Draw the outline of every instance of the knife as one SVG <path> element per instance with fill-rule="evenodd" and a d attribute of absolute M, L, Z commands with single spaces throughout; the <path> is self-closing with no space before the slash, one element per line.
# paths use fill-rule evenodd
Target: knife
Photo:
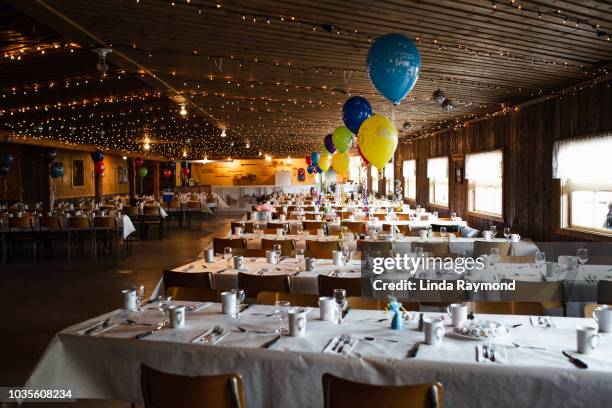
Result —
<path fill-rule="evenodd" d="M 84 333 L 84 335 L 89 335 L 96 331 L 97 331 L 106 327 L 110 324 L 110 318 L 107 318 L 107 319 L 91 328 L 87 329 Z"/>
<path fill-rule="evenodd" d="M 138 340 L 148 336 L 154 333 L 155 330 L 151 330 L 146 332 L 138 334 L 139 335 L 134 336 L 134 339 Z"/>
<path fill-rule="evenodd" d="M 579 359 L 572 356 L 566 352 L 564 351 L 562 351 L 563 355 L 567 357 L 571 363 L 573 363 L 577 368 L 586 369 L 588 368 L 588 365 L 586 363 Z"/>
<path fill-rule="evenodd" d="M 419 350 L 420 344 L 419 342 L 418 342 L 413 345 L 413 347 L 408 351 L 407 356 L 409 358 L 414 358 L 416 357 Z"/>
<path fill-rule="evenodd" d="M 279 339 L 280 341 L 281 335 L 277 336 L 271 340 L 263 344 L 262 347 L 268 349 L 270 348 L 278 342 Z"/>
<path fill-rule="evenodd" d="M 225 268 L 227 269 L 222 269 L 222 270 L 215 272 L 218 274 L 220 274 L 227 271 L 229 269 Z"/>

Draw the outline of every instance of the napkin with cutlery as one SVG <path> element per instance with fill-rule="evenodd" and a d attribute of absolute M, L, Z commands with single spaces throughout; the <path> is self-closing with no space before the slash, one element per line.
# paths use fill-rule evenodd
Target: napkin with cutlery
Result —
<path fill-rule="evenodd" d="M 98 335 L 119 325 L 119 323 L 111 323 L 109 319 L 97 322 L 85 328 L 76 332 L 80 335 L 93 336 Z"/>
<path fill-rule="evenodd" d="M 334 337 L 327 345 L 322 352 L 332 354 L 348 356 L 351 352 L 360 339 L 354 338 L 347 335 L 343 335 Z"/>
<path fill-rule="evenodd" d="M 508 362 L 507 357 L 507 348 L 503 346 L 499 346 L 495 344 L 484 344 L 476 346 L 476 358 L 477 362 L 481 363 L 490 364 L 490 363 L 497 364 L 504 364 Z"/>
<path fill-rule="evenodd" d="M 230 334 L 230 331 L 219 327 L 214 327 L 207 330 L 192 340 L 192 343 L 197 344 L 216 344 L 220 342 L 224 338 Z"/>
<path fill-rule="evenodd" d="M 549 316 L 529 316 L 531 325 L 534 327 L 551 328 L 552 328 L 556 327 L 551 317 Z"/>
<path fill-rule="evenodd" d="M 197 311 L 199 311 L 213 304 L 212 302 L 197 302 L 193 304 L 192 305 L 186 306 L 186 311 L 192 312 Z"/>

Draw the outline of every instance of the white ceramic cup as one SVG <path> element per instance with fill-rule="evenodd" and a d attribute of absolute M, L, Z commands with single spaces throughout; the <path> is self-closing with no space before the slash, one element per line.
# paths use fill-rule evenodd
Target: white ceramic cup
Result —
<path fill-rule="evenodd" d="M 280 221 L 286 221 L 286 216 L 285 214 L 281 214 L 279 217 Z"/>
<path fill-rule="evenodd" d="M 170 324 L 172 328 L 183 328 L 185 325 L 185 306 L 173 305 L 168 308 L 170 316 Z"/>
<path fill-rule="evenodd" d="M 129 290 L 122 290 L 123 309 L 125 310 L 134 311 L 138 310 L 137 301 L 137 296 L 136 291 L 132 289 L 127 289 Z"/>
<path fill-rule="evenodd" d="M 215 261 L 214 256 L 214 249 L 210 248 L 212 249 L 207 249 L 205 252 L 205 261 L 208 263 L 212 263 Z"/>
<path fill-rule="evenodd" d="M 422 240 L 423 239 L 427 238 L 427 230 L 419 230 L 419 236 Z"/>
<path fill-rule="evenodd" d="M 222 313 L 227 315 L 234 316 L 236 312 L 236 294 L 231 292 L 221 292 Z"/>
<path fill-rule="evenodd" d="M 442 320 L 437 318 L 425 318 L 423 321 L 423 329 L 425 336 L 425 343 L 432 345 L 436 345 L 440 344 L 445 333 L 444 325 Z"/>
<path fill-rule="evenodd" d="M 483 235 L 484 240 L 491 240 L 492 236 L 491 231 L 490 231 L 487 230 L 482 232 L 482 237 Z"/>
<path fill-rule="evenodd" d="M 521 236 L 518 234 L 511 234 L 510 237 L 510 241 L 513 242 L 519 242 L 521 240 Z"/>
<path fill-rule="evenodd" d="M 237 226 L 235 227 L 234 228 L 234 233 L 237 237 L 241 237 L 242 235 L 242 227 Z"/>
<path fill-rule="evenodd" d="M 451 317 L 452 325 L 455 327 L 459 326 L 462 323 L 467 320 L 468 310 L 468 305 L 464 303 L 455 303 L 447 306 L 447 314 Z"/>
<path fill-rule="evenodd" d="M 577 352 L 584 354 L 590 354 L 599 344 L 601 340 L 601 336 L 597 333 L 597 329 L 593 327 L 585 326 L 580 326 L 576 328 L 577 340 Z"/>
<path fill-rule="evenodd" d="M 239 271 L 243 269 L 244 260 L 243 256 L 238 255 L 233 257 L 234 267 L 234 269 L 239 270 Z"/>
<path fill-rule="evenodd" d="M 599 330 L 601 332 L 612 332 L 612 307 L 607 305 L 602 305 L 593 311 L 593 317 L 598 324 Z"/>
<path fill-rule="evenodd" d="M 319 297 L 320 319 L 323 321 L 333 321 L 336 310 L 336 305 L 335 300 L 331 297 Z"/>
<path fill-rule="evenodd" d="M 284 234 L 284 232 L 283 228 L 278 228 L 277 227 L 276 232 L 277 237 L 281 237 L 282 238 Z"/>
<path fill-rule="evenodd" d="M 336 266 L 343 266 L 343 261 L 342 256 L 343 256 L 342 252 L 337 250 L 333 250 L 332 253 L 333 264 Z"/>
<path fill-rule="evenodd" d="M 273 251 L 268 251 L 270 250 L 266 251 L 266 259 L 268 264 L 276 264 L 276 253 Z"/>
<path fill-rule="evenodd" d="M 288 318 L 289 332 L 290 336 L 297 337 L 303 337 L 306 333 L 306 311 L 302 308 L 293 308 L 288 313 Z"/>

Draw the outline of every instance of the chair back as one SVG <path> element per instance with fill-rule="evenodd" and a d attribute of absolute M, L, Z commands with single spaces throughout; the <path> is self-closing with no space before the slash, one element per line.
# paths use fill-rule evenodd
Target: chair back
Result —
<path fill-rule="evenodd" d="M 500 256 L 510 256 L 511 243 L 507 242 L 487 241 L 483 241 L 479 240 L 474 242 L 473 255 L 471 256 L 475 259 L 481 256 L 490 254 L 492 248 L 499 248 L 499 252 Z"/>
<path fill-rule="evenodd" d="M 178 200 L 173 200 L 168 203 L 168 208 L 179 209 L 181 208 L 181 202 Z"/>
<path fill-rule="evenodd" d="M 514 302 L 510 301 L 506 302 L 500 301 L 479 301 L 479 302 L 470 302 L 470 310 L 474 313 L 494 314 L 517 315 L 532 315 L 541 316 L 545 314 L 544 306 L 538 302 Z"/>
<path fill-rule="evenodd" d="M 450 257 L 451 253 L 449 243 L 441 242 L 412 242 L 413 252 L 416 247 L 423 247 L 423 252 L 428 254 L 433 257 Z"/>
<path fill-rule="evenodd" d="M 439 224 L 431 223 L 432 231 L 436 232 L 440 232 L 440 228 L 445 227 L 447 232 L 448 233 L 458 233 L 460 229 L 458 224 L 443 225 Z"/>
<path fill-rule="evenodd" d="M 316 234 L 318 229 L 322 229 L 326 230 L 326 226 L 327 224 L 323 221 L 303 221 L 303 229 L 311 233 Z"/>
<path fill-rule="evenodd" d="M 96 229 L 113 229 L 117 228 L 117 223 L 115 217 L 109 216 L 98 216 L 93 218 L 93 222 L 95 230 Z"/>
<path fill-rule="evenodd" d="M 213 285 L 212 272 L 184 272 L 168 270 L 163 270 L 163 278 L 164 288 L 177 287 L 182 287 L 201 288 L 212 289 Z"/>
<path fill-rule="evenodd" d="M 500 256 L 498 263 L 523 264 L 532 263 L 533 263 L 535 259 L 536 258 L 532 255 L 527 255 L 529 256 Z"/>
<path fill-rule="evenodd" d="M 144 213 L 143 213 L 145 217 L 159 217 L 160 215 L 160 208 L 156 206 L 145 206 L 144 209 Z"/>
<path fill-rule="evenodd" d="M 362 222 L 357 221 L 355 222 L 347 221 L 343 221 L 341 225 L 343 226 L 341 227 L 347 227 L 347 229 L 351 232 L 355 234 L 365 234 L 366 232 L 366 222 Z"/>
<path fill-rule="evenodd" d="M 340 241 L 336 240 L 326 241 L 306 240 L 306 245 L 305 256 L 309 257 L 313 257 L 319 259 L 332 259 L 332 251 L 336 250 L 340 250 Z"/>
<path fill-rule="evenodd" d="M 312 307 L 318 307 L 318 301 L 319 297 L 318 295 L 297 293 L 273 292 L 266 291 L 257 293 L 257 303 L 264 305 L 274 305 L 276 301 L 289 301 L 291 306 Z"/>
<path fill-rule="evenodd" d="M 139 210 L 139 208 L 135 206 L 124 206 L 123 209 L 124 214 L 128 216 L 129 217 L 136 217 L 140 215 Z"/>
<path fill-rule="evenodd" d="M 187 204 L 187 208 L 190 209 L 200 209 L 202 208 L 201 203 L 200 201 L 188 201 Z"/>
<path fill-rule="evenodd" d="M 265 249 L 255 248 L 233 248 L 232 251 L 232 255 L 234 256 L 253 257 L 265 258 L 266 256 L 266 251 Z"/>
<path fill-rule="evenodd" d="M 267 224 L 267 228 L 276 230 L 276 229 L 280 228 L 282 229 L 286 225 L 290 223 L 286 222 L 276 221 L 278 222 L 268 222 Z"/>
<path fill-rule="evenodd" d="M 247 223 L 238 221 L 239 222 L 231 222 L 231 232 L 233 233 L 235 228 L 238 227 L 242 228 L 244 233 L 246 228 L 246 224 Z M 251 233 L 252 231 L 252 223 L 251 225 Z"/>
<path fill-rule="evenodd" d="M 346 297 L 357 297 L 361 296 L 362 278 L 351 278 L 333 277 L 321 274 L 317 276 L 319 296 L 333 296 L 334 289 L 346 289 Z"/>
<path fill-rule="evenodd" d="M 79 230 L 87 230 L 91 229 L 91 221 L 89 217 L 85 216 L 73 216 L 68 218 L 68 226 L 70 229 Z"/>
<path fill-rule="evenodd" d="M 386 257 L 390 256 L 391 251 L 393 248 L 393 243 L 388 241 L 371 241 L 359 240 L 357 243 L 357 248 L 362 254 L 362 259 L 369 256 L 376 257 Z"/>
<path fill-rule="evenodd" d="M 600 280 L 597 284 L 597 302 L 601 304 L 612 304 L 612 281 L 608 280 Z"/>
<path fill-rule="evenodd" d="M 564 285 L 562 281 L 550 282 L 534 282 L 518 281 L 515 281 L 515 291 L 502 291 L 502 299 L 508 301 L 531 302 L 540 302 L 546 308 L 552 308 L 561 307 L 565 297 Z M 502 279 L 502 283 L 508 283 L 512 280 L 506 279 Z"/>
<path fill-rule="evenodd" d="M 397 224 L 399 225 L 395 225 L 397 229 L 403 235 L 407 236 L 411 236 L 411 232 L 410 225 L 408 224 Z M 391 231 L 391 224 L 389 224 L 383 223 L 383 231 L 387 232 Z"/>
<path fill-rule="evenodd" d="M 410 218 L 409 214 L 403 213 L 396 213 L 395 215 L 397 219 L 397 220 L 406 221 L 410 220 Z"/>
<path fill-rule="evenodd" d="M 290 277 L 288 274 L 284 275 L 255 275 L 238 272 L 238 287 L 244 289 L 245 293 L 245 297 L 256 299 L 258 294 L 258 293 L 266 291 L 277 292 L 283 292 L 290 293 Z"/>
<path fill-rule="evenodd" d="M 221 238 L 213 237 L 213 249 L 216 254 L 223 254 L 226 247 L 234 248 L 247 249 L 247 244 L 246 239 L 242 238 L 235 238 L 231 239 L 227 238 Z"/>
<path fill-rule="evenodd" d="M 202 406 L 213 408 L 245 408 L 245 402 L 242 377 L 238 374 L 226 374 L 211 376 L 190 377 L 166 373 L 156 370 L 145 365 L 141 365 L 141 385 L 145 408 L 184 408 Z"/>
<path fill-rule="evenodd" d="M 407 408 L 437 408 L 442 407 L 442 385 L 438 383 L 397 386 L 398 385 L 375 385 L 356 382 L 343 379 L 325 372 L 322 379 L 323 383 L 324 407 L 329 408 L 370 407 L 399 406 L 397 401 L 401 401 L 401 406 Z"/>
<path fill-rule="evenodd" d="M 21 217 L 14 216 L 9 218 L 9 230 L 27 230 L 31 231 L 33 228 L 32 217 L 28 215 L 25 215 Z"/>
<path fill-rule="evenodd" d="M 41 230 L 54 231 L 59 231 L 63 230 L 62 224 L 61 221 L 61 217 L 57 216 L 44 216 L 40 218 L 40 222 L 39 227 Z"/>
<path fill-rule="evenodd" d="M 275 244 L 281 245 L 281 255 L 284 256 L 292 257 L 295 255 L 296 243 L 294 240 L 286 239 L 285 240 L 267 239 L 263 238 L 261 241 L 262 249 L 267 250 L 272 250 Z"/>

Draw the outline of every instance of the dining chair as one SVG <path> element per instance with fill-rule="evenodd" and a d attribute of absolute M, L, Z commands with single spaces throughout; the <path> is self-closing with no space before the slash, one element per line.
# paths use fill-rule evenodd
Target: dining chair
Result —
<path fill-rule="evenodd" d="M 245 401 L 242 378 L 240 374 L 226 374 L 210 376 L 197 376 L 193 377 L 171 374 L 156 370 L 143 364 L 141 368 L 141 388 L 143 393 L 144 407 L 149 408 L 190 408 L 204 406 L 208 408 L 245 408 Z"/>
<path fill-rule="evenodd" d="M 442 384 L 438 382 L 434 383 L 397 386 L 398 385 L 376 385 L 346 380 L 328 373 L 324 373 L 322 378 L 323 386 L 324 408 L 380 407 L 389 406 L 411 408 L 437 408 L 442 407 Z"/>
<path fill-rule="evenodd" d="M 16 253 L 17 249 L 21 249 L 25 252 L 29 244 L 32 243 L 32 256 L 36 259 L 38 251 L 33 217 L 27 213 L 26 213 L 21 216 L 14 215 L 9 218 L 7 240 L 9 245 L 11 256 Z"/>
<path fill-rule="evenodd" d="M 367 297 L 359 296 L 347 296 L 347 302 L 348 306 L 354 309 L 375 310 L 387 310 L 387 306 L 388 302 Z M 417 311 L 421 308 L 418 302 L 402 302 L 402 306 L 405 310 L 412 311 Z"/>
<path fill-rule="evenodd" d="M 410 225 L 406 224 L 397 224 L 399 225 L 395 225 L 400 234 L 407 236 L 411 236 L 411 234 Z M 383 231 L 388 232 L 392 231 L 391 230 L 391 224 L 383 223 L 382 227 Z"/>
<path fill-rule="evenodd" d="M 601 304 L 612 304 L 612 281 L 608 280 L 599 280 L 597 284 L 597 302 Z"/>
<path fill-rule="evenodd" d="M 255 258 L 265 258 L 266 256 L 266 251 L 265 249 L 257 248 L 233 248 L 232 251 L 232 255 L 235 256 L 239 256 Z"/>
<path fill-rule="evenodd" d="M 216 254 L 223 254 L 226 247 L 232 248 L 245 249 L 247 248 L 247 243 L 246 239 L 242 238 L 223 238 L 213 237 L 213 249 Z"/>
<path fill-rule="evenodd" d="M 190 272 L 171 270 L 164 270 L 162 278 L 165 290 L 172 287 L 185 287 L 198 288 L 213 289 L 213 278 L 211 272 Z"/>
<path fill-rule="evenodd" d="M 107 249 L 114 248 L 116 251 L 116 255 L 119 256 L 120 242 L 120 237 L 119 230 L 116 218 L 113 216 L 97 216 L 93 218 L 94 242 L 94 256 L 98 257 L 98 247 L 101 240 Z"/>
<path fill-rule="evenodd" d="M 419 237 L 420 235 L 420 231 L 427 231 L 428 229 L 428 227 L 424 225 L 413 225 L 415 226 L 410 226 L 410 234 L 408 235 L 415 237 Z"/>
<path fill-rule="evenodd" d="M 444 225 L 432 223 L 431 226 L 433 232 L 439 232 L 442 227 L 446 228 L 447 233 L 459 233 L 460 228 L 458 224 Z"/>
<path fill-rule="evenodd" d="M 405 221 L 409 221 L 410 219 L 410 215 L 405 213 L 396 213 L 395 215 L 397 220 Z"/>
<path fill-rule="evenodd" d="M 564 308 L 565 294 L 564 285 L 564 281 L 548 282 L 530 282 L 515 280 L 515 291 L 502 291 L 502 300 L 507 301 L 530 302 L 540 302 L 545 309 L 560 308 Z M 509 283 L 513 280 L 507 279 L 502 279 L 501 283 Z"/>
<path fill-rule="evenodd" d="M 529 315 L 542 316 L 546 313 L 542 303 L 536 302 L 491 301 L 478 301 L 476 302 L 469 302 L 469 309 L 474 313 L 492 314 L 515 315 Z"/>
<path fill-rule="evenodd" d="M 358 221 L 342 221 L 341 226 L 343 227 L 347 227 L 348 231 L 349 231 L 355 234 L 366 234 L 366 226 L 367 226 L 366 222 Z"/>
<path fill-rule="evenodd" d="M 80 253 L 83 253 L 83 244 L 88 240 L 90 241 L 91 253 L 91 258 L 93 259 L 95 255 L 94 233 L 92 228 L 91 219 L 87 216 L 72 216 L 67 219 L 67 224 L 70 236 L 71 245 L 73 243 L 76 250 L 78 248 Z"/>
<path fill-rule="evenodd" d="M 158 238 L 163 240 L 163 219 L 161 215 L 160 208 L 156 206 L 145 206 L 143 212 L 142 220 L 143 232 L 144 236 L 147 237 L 148 235 L 148 230 L 150 226 L 158 226 Z"/>
<path fill-rule="evenodd" d="M 322 221 L 303 221 L 303 229 L 308 232 L 312 234 L 317 234 L 317 229 L 323 229 L 326 233 L 326 226 L 327 226 L 326 222 Z"/>
<path fill-rule="evenodd" d="M 387 213 L 382 213 L 378 212 L 380 213 L 374 213 L 373 216 L 378 219 L 378 220 L 383 221 L 386 219 Z"/>
<path fill-rule="evenodd" d="M 245 293 L 245 297 L 252 299 L 256 299 L 259 292 L 269 291 L 276 292 L 283 292 L 290 293 L 291 289 L 290 282 L 290 275 L 286 274 L 282 275 L 257 275 L 238 272 L 238 287 L 244 289 Z"/>
<path fill-rule="evenodd" d="M 254 233 L 254 223 L 252 222 L 243 222 L 244 226 L 244 228 L 243 232 L 246 233 Z"/>
<path fill-rule="evenodd" d="M 273 250 L 275 244 L 281 245 L 281 256 L 294 257 L 295 255 L 296 244 L 295 240 L 289 239 L 282 239 L 284 240 L 276 239 L 269 239 L 263 238 L 261 241 L 262 249 L 267 250 Z"/>
<path fill-rule="evenodd" d="M 242 231 L 246 233 L 246 223 L 243 221 L 232 221 L 230 224 L 230 229 L 231 233 L 234 234 L 235 228 L 238 227 L 242 228 Z M 252 228 L 252 223 L 251 225 L 251 230 Z"/>
<path fill-rule="evenodd" d="M 56 215 L 44 216 L 40 218 L 39 225 L 39 241 L 40 239 L 39 251 L 48 244 L 50 248 L 51 255 L 54 255 L 55 243 L 58 242 L 61 244 L 62 248 L 66 247 L 66 256 L 68 261 L 70 262 L 70 247 L 69 243 L 70 237 L 68 230 L 63 226 L 61 217 Z"/>
<path fill-rule="evenodd" d="M 412 245 L 413 251 L 418 247 L 422 248 L 424 253 L 428 254 L 428 256 L 435 257 L 451 257 L 452 255 L 450 248 L 449 243 L 445 242 L 413 242 Z"/>
<path fill-rule="evenodd" d="M 257 304 L 268 305 L 274 305 L 276 301 L 288 301 L 291 306 L 312 307 L 318 307 L 319 296 L 311 294 L 294 293 L 276 292 L 264 291 L 257 294 Z"/>
<path fill-rule="evenodd" d="M 305 256 L 320 259 L 332 259 L 332 251 L 336 251 L 340 250 L 340 241 L 338 240 L 323 241 L 311 240 L 306 240 Z"/>
<path fill-rule="evenodd" d="M 277 229 L 283 229 L 285 225 L 291 224 L 287 222 L 277 221 L 275 222 L 268 222 L 267 224 L 267 228 L 276 230 Z"/>
<path fill-rule="evenodd" d="M 472 257 L 475 259 L 484 255 L 489 255 L 492 248 L 498 248 L 500 256 L 510 256 L 511 243 L 507 242 L 490 241 L 476 240 L 473 246 L 473 253 Z"/>
<path fill-rule="evenodd" d="M 598 307 L 602 306 L 606 306 L 605 304 L 601 304 L 589 303 L 584 306 L 584 317 L 587 318 L 591 318 L 593 317 L 593 313 Z M 608 304 L 607 306 L 612 307 L 612 304 Z"/>
<path fill-rule="evenodd" d="M 354 278 L 334 277 L 321 274 L 317 275 L 318 288 L 319 296 L 333 296 L 334 289 L 346 289 L 346 297 L 352 296 L 357 297 L 361 296 L 362 280 L 361 278 Z"/>
<path fill-rule="evenodd" d="M 171 219 L 177 219 L 179 227 L 182 227 L 184 219 L 184 210 L 181 201 L 177 199 L 174 199 L 167 203 L 168 224 L 169 227 Z"/>
<path fill-rule="evenodd" d="M 392 250 L 394 246 L 392 242 L 388 241 L 376 241 L 358 240 L 357 245 L 357 250 L 362 253 L 364 257 L 370 256 L 375 257 L 389 257 Z"/>
<path fill-rule="evenodd" d="M 202 209 L 202 205 L 200 201 L 191 201 L 187 201 L 185 211 L 187 218 L 188 229 L 191 225 L 192 218 L 198 221 L 199 228 L 201 228 L 203 219 L 204 213 Z"/>
<path fill-rule="evenodd" d="M 500 256 L 498 263 L 523 264 L 525 264 L 534 263 L 535 259 L 535 255 L 529 255 L 527 256 Z"/>

